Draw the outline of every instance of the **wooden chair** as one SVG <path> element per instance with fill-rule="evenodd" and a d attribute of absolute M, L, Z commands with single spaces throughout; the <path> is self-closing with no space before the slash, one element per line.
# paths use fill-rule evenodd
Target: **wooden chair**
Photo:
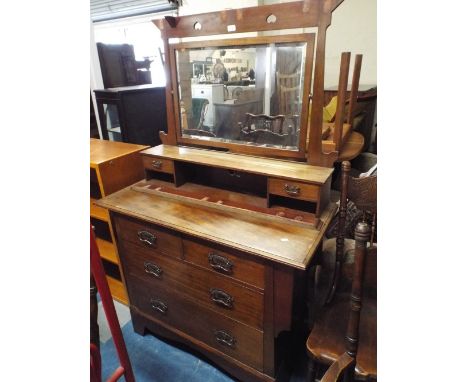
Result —
<path fill-rule="evenodd" d="M 301 113 L 301 106 L 300 102 L 301 96 L 300 92 L 301 88 L 300 83 L 300 73 L 296 72 L 291 74 L 281 74 L 280 72 L 276 72 L 276 91 L 278 95 L 278 111 L 279 113 L 288 117 L 298 117 Z"/>
<path fill-rule="evenodd" d="M 238 123 L 242 126 L 241 130 L 247 131 L 249 132 L 253 130 L 268 130 L 279 134 L 283 134 L 283 124 L 285 119 L 285 115 L 268 116 L 270 115 L 260 114 L 256 115 L 251 113 L 246 113 L 244 123 L 240 122 Z"/>
<path fill-rule="evenodd" d="M 284 115 L 270 116 L 263 114 L 255 115 L 250 113 L 246 113 L 245 123 L 239 122 L 240 132 L 240 140 L 241 140 L 258 144 L 268 144 L 284 146 L 288 146 L 292 144 L 292 140 L 295 138 L 291 131 L 284 131 L 283 124 L 285 117 Z"/>
<path fill-rule="evenodd" d="M 284 86 L 280 86 L 279 93 L 279 112 L 287 116 L 300 115 L 301 111 L 300 92 L 301 89 L 300 86 L 290 88 Z"/>
<path fill-rule="evenodd" d="M 349 237 L 352 233 L 352 228 L 347 227 L 348 207 L 348 200 L 352 201 L 356 208 L 355 214 L 362 210 L 363 215 L 362 219 L 368 221 L 372 226 L 370 242 L 371 246 L 374 244 L 375 232 L 375 224 L 377 216 L 377 180 L 376 175 L 372 175 L 376 170 L 376 165 L 368 173 L 363 173 L 357 178 L 350 177 L 351 167 L 348 161 L 344 161 L 342 165 L 340 204 L 338 215 L 338 221 L 337 234 L 336 238 L 332 238 L 324 241 L 323 248 L 324 257 L 328 257 L 328 260 L 333 259 L 335 260 L 333 275 L 333 279 L 326 297 L 326 303 L 330 303 L 338 286 L 341 269 L 341 265 L 344 261 L 347 252 L 356 246 L 353 239 Z"/>
<path fill-rule="evenodd" d="M 341 267 L 335 262 L 335 268 L 339 271 L 341 280 L 333 299 L 320 310 L 314 323 L 306 344 L 309 357 L 309 381 L 314 381 L 318 363 L 332 365 L 327 374 L 327 378 L 337 378 L 344 373 L 347 381 L 361 380 L 377 381 L 376 354 L 376 262 L 377 246 L 368 247 L 367 243 L 371 241 L 372 225 L 364 216 L 362 221 L 358 222 L 355 229 L 354 252 L 348 251 L 347 258 L 342 257 L 340 261 Z M 350 162 L 343 162 L 340 218 L 345 211 L 348 198 L 365 211 L 376 214 L 376 176 L 361 178 L 349 178 Z M 320 280 L 323 276 L 318 272 L 315 282 L 315 301 L 320 301 Z M 337 247 L 343 245 L 342 241 L 337 238 Z M 345 228 L 341 225 L 341 231 Z M 334 379 L 323 379 L 329 381 Z"/>

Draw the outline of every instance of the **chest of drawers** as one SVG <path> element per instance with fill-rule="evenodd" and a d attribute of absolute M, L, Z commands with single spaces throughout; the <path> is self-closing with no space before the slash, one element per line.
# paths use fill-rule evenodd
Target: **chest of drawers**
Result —
<path fill-rule="evenodd" d="M 279 343 L 280 333 L 295 333 L 306 320 L 306 285 L 307 271 L 314 260 L 325 230 L 336 208 L 327 202 L 331 171 L 324 171 L 300 164 L 287 164 L 288 172 L 283 170 L 284 162 L 256 160 L 257 171 L 246 172 L 239 155 L 235 161 L 225 154 L 217 153 L 216 158 L 225 168 L 205 166 L 207 151 L 185 148 L 180 150 L 163 146 L 142 152 L 142 165 L 145 169 L 146 179 L 101 200 L 99 205 L 109 209 L 128 295 L 134 329 L 141 334 L 148 332 L 185 344 L 209 358 L 228 373 L 242 381 L 275 381 L 288 347 Z M 194 162 L 187 161 L 180 153 L 189 154 Z M 216 179 L 215 183 L 208 185 L 208 179 Z"/>

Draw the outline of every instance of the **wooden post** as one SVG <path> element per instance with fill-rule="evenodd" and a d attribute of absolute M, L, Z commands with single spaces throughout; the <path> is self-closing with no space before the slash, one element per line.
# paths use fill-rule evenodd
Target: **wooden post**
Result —
<path fill-rule="evenodd" d="M 355 251 L 354 268 L 351 295 L 351 306 L 346 335 L 346 353 L 355 360 L 358 349 L 360 315 L 362 304 L 362 287 L 365 263 L 366 249 L 367 243 L 370 239 L 371 229 L 368 223 L 359 221 L 355 229 Z M 346 373 L 345 380 L 353 380 L 352 377 L 354 373 L 354 364 Z"/>
<path fill-rule="evenodd" d="M 348 108 L 348 114 L 346 120 L 346 122 L 352 126 L 353 121 L 353 117 L 354 107 L 356 102 L 359 85 L 360 76 L 362 60 L 362 54 L 358 54 L 355 58 L 354 68 L 352 81 L 352 85 Z"/>
<path fill-rule="evenodd" d="M 337 109 L 336 113 L 334 130 L 333 141 L 335 144 L 335 150 L 339 152 L 341 148 L 342 137 L 344 116 L 344 108 L 346 99 L 348 80 L 350 61 L 350 52 L 343 52 L 341 56 L 340 72 L 337 102 Z"/>

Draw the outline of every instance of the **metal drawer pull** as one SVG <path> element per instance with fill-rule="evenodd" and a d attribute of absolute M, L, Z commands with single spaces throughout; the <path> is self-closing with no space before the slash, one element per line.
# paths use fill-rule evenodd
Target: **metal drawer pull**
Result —
<path fill-rule="evenodd" d="M 227 346 L 231 347 L 235 347 L 236 341 L 236 340 L 231 334 L 226 331 L 222 330 L 216 330 L 214 333 L 216 340 L 220 343 Z"/>
<path fill-rule="evenodd" d="M 158 160 L 154 160 L 156 161 L 152 161 L 152 166 L 158 169 L 161 169 L 163 164 L 163 162 Z"/>
<path fill-rule="evenodd" d="M 219 305 L 229 308 L 233 308 L 233 304 L 234 300 L 232 296 L 222 290 L 214 288 L 210 288 L 210 293 L 212 301 Z"/>
<path fill-rule="evenodd" d="M 144 264 L 145 272 L 150 274 L 157 278 L 161 278 L 161 277 L 163 273 L 162 269 L 158 266 L 157 265 L 150 262 L 144 262 Z"/>
<path fill-rule="evenodd" d="M 298 196 L 300 193 L 300 187 L 299 187 L 295 185 L 290 185 L 286 183 L 284 186 L 284 189 L 287 194 L 293 196 Z"/>
<path fill-rule="evenodd" d="M 228 259 L 222 256 L 218 255 L 213 252 L 210 252 L 208 256 L 208 261 L 212 268 L 223 271 L 224 272 L 230 274 L 233 272 L 232 269 L 234 264 Z"/>
<path fill-rule="evenodd" d="M 162 301 L 161 300 L 152 298 L 150 301 L 151 305 L 151 307 L 162 314 L 166 314 L 167 310 L 168 310 L 168 306 Z"/>
<path fill-rule="evenodd" d="M 148 245 L 153 246 L 156 242 L 156 237 L 151 233 L 147 231 L 143 230 L 142 231 L 138 231 L 138 237 L 141 242 L 143 242 Z"/>

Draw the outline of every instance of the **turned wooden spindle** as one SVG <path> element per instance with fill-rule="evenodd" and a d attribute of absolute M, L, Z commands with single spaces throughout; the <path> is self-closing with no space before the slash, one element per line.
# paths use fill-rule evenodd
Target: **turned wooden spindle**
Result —
<path fill-rule="evenodd" d="M 340 193 L 340 202 L 338 216 L 339 216 L 338 223 L 338 228 L 336 240 L 336 261 L 334 273 L 332 286 L 327 297 L 326 302 L 327 304 L 331 302 L 338 286 L 341 269 L 344 259 L 345 222 L 346 223 L 347 206 L 348 200 L 347 195 L 349 176 L 351 165 L 349 161 L 343 161 L 341 168 L 342 172 L 341 177 L 341 190 L 345 190 Z"/>
<path fill-rule="evenodd" d="M 370 239 L 371 231 L 370 225 L 366 222 L 361 221 L 356 225 L 355 232 L 355 249 L 354 268 L 351 295 L 350 310 L 346 334 L 346 353 L 353 358 L 355 363 L 359 342 L 359 330 L 360 316 L 362 305 L 362 291 L 365 262 L 367 243 Z M 349 367 L 345 375 L 345 381 L 352 381 L 354 374 L 354 367 Z"/>

